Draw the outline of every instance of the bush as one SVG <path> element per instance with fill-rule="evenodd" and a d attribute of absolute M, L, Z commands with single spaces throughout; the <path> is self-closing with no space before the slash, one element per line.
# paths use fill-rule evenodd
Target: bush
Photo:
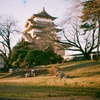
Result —
<path fill-rule="evenodd" d="M 58 74 L 59 68 L 60 67 L 55 66 L 53 68 L 52 66 L 49 70 L 49 75 L 53 76 Z"/>

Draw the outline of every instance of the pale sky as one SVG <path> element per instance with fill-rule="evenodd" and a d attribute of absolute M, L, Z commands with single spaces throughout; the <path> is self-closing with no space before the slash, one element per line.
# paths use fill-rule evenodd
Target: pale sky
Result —
<path fill-rule="evenodd" d="M 0 14 L 4 14 L 4 15 L 6 14 L 10 16 L 14 16 L 15 19 L 18 20 L 18 24 L 23 31 L 24 27 L 24 26 L 27 19 L 33 15 L 31 14 L 35 14 L 38 13 L 38 12 L 43 10 L 43 6 L 47 12 L 52 16 L 57 17 L 57 18 L 56 22 L 58 19 L 58 21 L 62 19 L 62 17 L 64 14 L 66 9 L 64 0 L 0 0 Z M 12 38 L 13 42 L 12 46 L 13 45 L 17 44 L 16 43 L 16 41 L 18 41 L 20 39 L 21 35 L 15 37 L 18 37 L 16 38 Z"/>
<path fill-rule="evenodd" d="M 6 14 L 11 16 L 15 16 L 13 17 L 18 20 L 19 24 L 18 24 L 23 31 L 26 20 L 32 16 L 32 14 L 34 14 L 38 13 L 38 12 L 43 10 L 43 6 L 45 9 L 51 16 L 56 17 L 57 17 L 56 21 L 58 24 L 60 20 L 61 22 L 64 18 L 64 17 L 68 16 L 65 14 L 70 14 L 70 7 L 74 8 L 73 4 L 74 6 L 74 4 L 73 0 L 0 0 L 0 13 L 2 14 Z M 13 42 L 12 41 L 12 45 L 15 45 L 16 44 L 16 40 L 17 42 L 21 36 L 21 35 L 17 36 L 15 37 L 17 38 L 12 38 Z M 69 16 L 66 18 L 70 17 L 68 18 L 73 18 Z M 78 11 L 77 14 L 79 14 Z"/>
<path fill-rule="evenodd" d="M 7 14 L 13 16 L 18 20 L 21 27 L 23 28 L 26 21 L 32 14 L 37 13 L 38 13 L 38 12 L 43 10 L 43 7 L 45 7 L 45 10 L 51 15 L 55 17 L 59 17 L 57 18 L 60 19 L 64 13 L 65 11 L 65 5 L 64 0 L 0 0 L 0 13 L 3 14 Z"/>

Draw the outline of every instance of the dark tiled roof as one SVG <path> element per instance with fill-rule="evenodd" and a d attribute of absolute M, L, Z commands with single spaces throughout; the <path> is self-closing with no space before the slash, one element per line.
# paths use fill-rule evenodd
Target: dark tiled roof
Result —
<path fill-rule="evenodd" d="M 31 24 L 36 24 L 36 21 L 32 20 L 33 19 L 28 19 L 29 22 L 31 22 Z"/>
<path fill-rule="evenodd" d="M 46 26 L 51 25 L 55 26 L 56 25 L 52 22 L 48 22 L 42 21 L 43 22 L 39 21 L 35 21 L 31 19 L 28 19 L 29 23 L 30 21 L 32 25 L 33 23 L 34 27 L 36 25 L 41 26 L 42 25 Z"/>
<path fill-rule="evenodd" d="M 56 28 L 57 33 L 58 32 L 62 31 L 62 29 Z"/>
<path fill-rule="evenodd" d="M 41 29 L 46 28 L 46 26 L 30 26 L 33 28 Z"/>
<path fill-rule="evenodd" d="M 37 17 L 49 18 L 53 20 L 57 18 L 58 17 L 54 17 L 48 14 L 45 10 L 44 8 L 43 11 L 39 12 L 41 13 L 35 14 L 33 15 Z"/>

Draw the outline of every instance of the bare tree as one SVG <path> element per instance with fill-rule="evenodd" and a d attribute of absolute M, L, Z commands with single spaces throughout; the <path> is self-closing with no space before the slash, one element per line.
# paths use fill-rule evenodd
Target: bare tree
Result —
<path fill-rule="evenodd" d="M 93 30 L 89 30 L 87 33 L 86 30 L 84 34 L 84 31 L 79 27 L 82 23 L 81 22 L 80 16 L 82 15 L 82 9 L 83 7 L 82 2 L 85 0 L 68 0 L 70 1 L 64 0 L 67 6 L 66 11 L 64 15 L 64 19 L 62 21 L 59 25 L 61 28 L 62 26 L 63 31 L 62 32 L 63 39 L 61 41 L 55 40 L 57 42 L 64 44 L 65 48 L 68 50 L 68 47 L 69 45 L 75 47 L 74 49 L 69 49 L 70 50 L 75 51 L 79 51 L 84 55 L 85 59 L 89 59 L 91 57 L 89 57 L 91 52 L 92 52 L 93 49 L 97 47 L 96 40 L 97 42 L 97 36 L 95 34 L 96 28 Z"/>
<path fill-rule="evenodd" d="M 83 54 L 85 59 L 90 59 L 90 55 L 93 49 L 95 49 L 97 46 L 97 41 L 96 43 L 97 39 L 97 35 L 95 34 L 96 32 L 95 33 L 96 29 L 96 28 L 93 30 L 91 30 L 87 32 L 87 30 L 84 34 L 84 31 L 80 29 L 80 27 L 75 24 L 74 26 L 73 24 L 73 27 L 69 32 L 68 29 L 66 34 L 66 30 L 63 30 L 63 34 L 65 38 L 65 39 L 64 43 L 62 40 L 62 43 L 66 44 L 65 43 L 70 45 L 76 48 L 72 49 L 68 49 L 67 47 L 67 50 L 78 51 L 79 51 Z"/>
<path fill-rule="evenodd" d="M 61 31 L 63 30 L 56 27 L 55 26 L 57 25 L 53 26 L 48 24 L 48 26 L 47 27 L 43 29 L 43 33 L 45 34 L 42 35 L 42 39 L 45 40 L 45 47 L 49 48 L 47 47 L 52 46 L 55 52 L 56 53 L 62 56 L 64 55 L 64 44 L 62 45 L 63 44 L 59 42 L 61 37 L 58 35 L 60 31 Z"/>
<path fill-rule="evenodd" d="M 55 50 L 53 51 L 59 55 L 64 55 L 64 49 L 62 45 L 59 43 L 55 41 L 59 41 L 60 37 L 57 35 L 57 31 L 58 32 L 62 30 L 58 29 L 54 26 L 57 26 L 55 25 L 52 23 L 53 24 L 49 23 L 47 24 L 45 24 L 47 25 L 43 28 L 41 33 L 38 33 L 36 34 L 38 38 L 34 39 L 34 42 L 32 43 L 28 43 L 31 45 L 28 45 L 32 48 L 35 48 L 41 50 L 45 50 L 49 47 L 51 47 Z"/>
<path fill-rule="evenodd" d="M 15 33 L 18 33 L 19 32 L 17 26 L 17 22 L 13 17 L 9 16 L 1 16 L 0 19 L 0 53 L 2 54 L 2 58 L 3 57 L 6 64 L 6 67 L 10 67 L 9 63 L 11 56 L 12 51 L 11 48 L 11 35 Z"/>
<path fill-rule="evenodd" d="M 88 24 L 88 26 L 91 25 L 89 26 L 93 26 L 93 24 L 96 24 L 96 26 L 91 28 L 94 28 L 98 26 L 98 31 L 97 29 L 98 34 L 98 38 L 97 43 L 98 41 L 97 52 L 97 58 L 96 59 L 98 62 L 99 58 L 99 51 L 100 37 L 100 0 L 89 0 L 85 2 L 83 2 L 83 7 L 84 7 L 82 11 L 83 15 L 81 16 L 83 24 L 86 24 L 84 25 Z M 88 27 L 87 28 L 88 30 Z"/>

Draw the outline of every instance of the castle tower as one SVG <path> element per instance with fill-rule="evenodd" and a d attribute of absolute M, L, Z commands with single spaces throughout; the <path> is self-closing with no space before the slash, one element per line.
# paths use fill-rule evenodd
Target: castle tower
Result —
<path fill-rule="evenodd" d="M 35 40 L 33 39 L 38 39 L 41 35 L 43 32 L 42 30 L 48 26 L 48 24 L 51 25 L 55 26 L 56 25 L 52 22 L 57 18 L 50 15 L 46 12 L 44 8 L 42 9 L 44 10 L 36 14 L 34 14 L 27 20 L 25 26 L 25 30 L 21 33 L 23 33 L 23 37 L 25 40 L 26 41 L 30 43 L 31 43 Z M 56 33 L 57 32 L 62 30 L 56 29 Z"/>

